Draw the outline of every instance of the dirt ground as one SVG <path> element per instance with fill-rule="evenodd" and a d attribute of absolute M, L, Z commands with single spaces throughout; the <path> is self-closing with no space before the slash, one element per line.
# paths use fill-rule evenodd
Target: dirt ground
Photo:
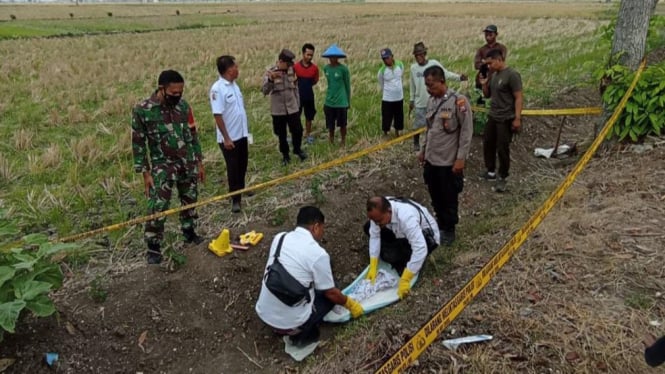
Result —
<path fill-rule="evenodd" d="M 561 118 L 530 117 L 525 120 L 525 131 L 514 141 L 512 175 L 508 192 L 500 195 L 475 177 L 482 167 L 480 137 L 474 137 L 461 204 L 460 241 L 453 249 L 438 249 L 429 261 L 421 282 L 407 300 L 343 326 L 323 326 L 324 343 L 303 363 L 295 363 L 283 351 L 283 344 L 256 316 L 254 308 L 269 244 L 275 233 L 291 228 L 298 207 L 304 203 L 319 205 L 326 215 L 327 224 L 323 246 L 330 252 L 335 278 L 343 288 L 368 264 L 366 240 L 361 232 L 366 197 L 378 194 L 403 195 L 430 204 L 410 142 L 372 156 L 340 173 L 329 172 L 316 197 L 305 180 L 276 190 L 283 202 L 252 208 L 252 199 L 261 199 L 265 192 L 246 200 L 249 213 L 226 223 L 235 235 L 251 229 L 266 233 L 266 239 L 250 250 L 218 258 L 206 249 L 207 243 L 182 249 L 188 263 L 176 269 L 146 265 L 139 259 L 115 264 L 100 287 L 73 275 L 56 295 L 57 315 L 42 319 L 27 317 L 19 323 L 15 335 L 7 335 L 0 349 L 0 357 L 17 359 L 7 373 L 317 373 L 371 372 L 455 293 L 513 233 L 570 169 L 578 157 L 559 160 L 536 159 L 532 149 L 553 146 Z M 438 339 L 408 372 L 531 372 L 642 372 L 647 369 L 641 357 L 640 336 L 665 320 L 661 293 L 665 284 L 662 273 L 665 184 L 663 140 L 647 138 L 648 150 L 616 145 L 598 154 L 567 195 L 512 261 L 445 332 L 445 338 L 484 333 L 495 335 L 492 342 L 448 352 Z M 568 117 L 561 141 L 576 142 L 582 152 L 591 137 L 594 117 Z M 576 89 L 563 93 L 553 107 L 598 106 L 597 91 Z M 43 360 L 47 351 L 60 354 L 55 368 L 48 368 Z M 216 236 L 220 225 L 202 221 L 209 240 Z M 105 302 L 93 302 L 90 294 L 99 288 L 108 292 Z"/>

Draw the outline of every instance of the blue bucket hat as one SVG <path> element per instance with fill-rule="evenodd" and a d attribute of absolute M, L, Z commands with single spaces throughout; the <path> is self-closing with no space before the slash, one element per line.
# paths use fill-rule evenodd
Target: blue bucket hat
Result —
<path fill-rule="evenodd" d="M 346 58 L 346 54 L 336 45 L 338 44 L 333 44 L 330 46 L 323 52 L 322 57 L 326 58 L 333 57 L 342 58 Z"/>

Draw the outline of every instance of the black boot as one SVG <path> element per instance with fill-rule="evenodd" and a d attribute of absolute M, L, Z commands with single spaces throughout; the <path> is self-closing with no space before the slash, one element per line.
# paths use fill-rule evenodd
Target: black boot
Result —
<path fill-rule="evenodd" d="M 185 238 L 185 243 L 188 244 L 194 244 L 198 245 L 204 241 L 204 238 L 201 237 L 196 234 L 193 227 L 189 227 L 191 228 L 183 229 L 183 234 Z"/>
<path fill-rule="evenodd" d="M 161 248 L 159 243 L 148 243 L 147 260 L 148 264 L 160 264 L 162 260 Z"/>
<path fill-rule="evenodd" d="M 305 161 L 308 157 L 306 153 L 305 152 L 301 150 L 300 152 L 296 153 L 295 154 L 299 157 L 301 161 Z"/>
<path fill-rule="evenodd" d="M 242 209 L 241 208 L 241 202 L 239 201 L 232 201 L 232 207 L 231 209 L 232 213 L 240 213 Z"/>
<path fill-rule="evenodd" d="M 456 238 L 455 231 L 447 231 L 441 230 L 440 233 L 440 237 L 441 245 L 448 247 L 452 246 Z"/>
<path fill-rule="evenodd" d="M 420 145 L 420 138 L 419 134 L 418 134 L 413 137 L 413 144 L 414 150 L 415 152 L 419 152 L 421 148 Z"/>

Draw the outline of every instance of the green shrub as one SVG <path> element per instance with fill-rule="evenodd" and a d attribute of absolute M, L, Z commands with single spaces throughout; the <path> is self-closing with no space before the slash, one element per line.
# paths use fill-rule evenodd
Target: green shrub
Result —
<path fill-rule="evenodd" d="M 653 15 L 650 20 L 647 35 L 647 41 L 646 48 L 647 52 L 661 47 L 665 45 L 665 16 L 657 15 Z M 600 28 L 600 31 L 603 39 L 610 42 L 613 40 L 616 26 L 616 16 L 607 25 Z"/>
<path fill-rule="evenodd" d="M 55 258 L 62 259 L 67 252 L 77 248 L 77 244 L 55 243 L 49 242 L 46 234 L 34 234 L 26 235 L 16 239 L 20 232 L 15 223 L 8 219 L 6 210 L 0 210 L 0 341 L 5 331 L 14 334 L 16 323 L 24 309 L 31 311 L 35 316 L 44 317 L 52 314 L 56 311 L 52 301 L 47 294 L 62 285 L 63 276 L 60 267 Z"/>
<path fill-rule="evenodd" d="M 288 216 L 288 210 L 284 207 L 277 207 L 272 214 L 270 221 L 273 226 L 282 226 L 287 222 Z"/>
<path fill-rule="evenodd" d="M 326 199 L 322 189 L 322 183 L 321 178 L 317 177 L 313 177 L 311 181 L 310 188 L 310 192 L 316 203 L 318 205 L 325 203 Z"/>
<path fill-rule="evenodd" d="M 95 302 L 99 303 L 103 303 L 108 298 L 107 281 L 103 276 L 97 275 L 90 284 L 90 287 L 88 292 L 91 299 Z"/>
<path fill-rule="evenodd" d="M 187 259 L 186 255 L 172 248 L 168 248 L 164 254 L 169 260 L 170 270 L 175 270 L 183 266 L 187 263 Z"/>
<path fill-rule="evenodd" d="M 660 64 L 649 66 L 643 73 L 626 105 L 625 109 L 622 113 L 609 136 L 617 138 L 621 141 L 628 137 L 635 142 L 650 134 L 661 135 L 663 126 L 665 122 L 665 61 Z M 603 94 L 603 102 L 610 111 L 614 110 L 632 82 L 635 73 L 620 65 L 616 65 L 604 71 L 604 75 L 611 83 Z"/>

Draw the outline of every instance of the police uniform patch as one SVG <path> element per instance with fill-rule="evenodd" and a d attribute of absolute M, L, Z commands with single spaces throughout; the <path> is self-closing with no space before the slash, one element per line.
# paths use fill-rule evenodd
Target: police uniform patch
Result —
<path fill-rule="evenodd" d="M 217 100 L 217 95 L 215 91 L 213 91 L 211 95 L 212 100 Z"/>
<path fill-rule="evenodd" d="M 466 104 L 466 100 L 463 98 L 459 98 L 458 100 L 457 98 L 456 105 L 457 105 L 460 112 L 465 113 L 467 110 Z"/>

